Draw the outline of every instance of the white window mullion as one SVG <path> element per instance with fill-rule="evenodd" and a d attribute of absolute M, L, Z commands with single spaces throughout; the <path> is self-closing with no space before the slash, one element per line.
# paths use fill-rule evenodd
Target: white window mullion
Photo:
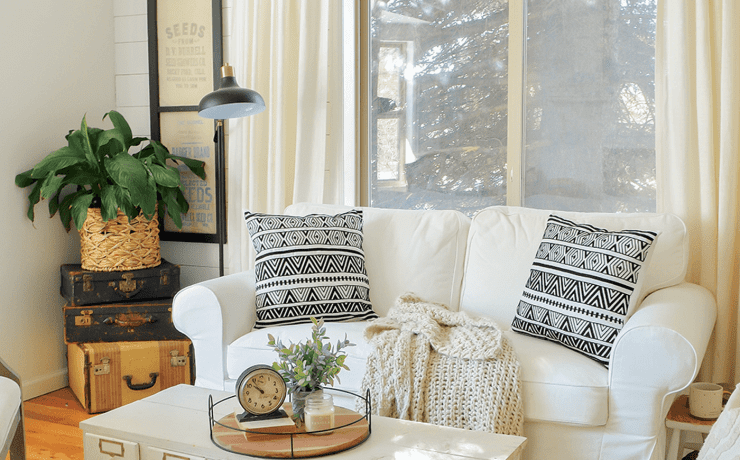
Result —
<path fill-rule="evenodd" d="M 524 101 L 526 50 L 526 0 L 509 0 L 509 45 L 508 68 L 508 109 L 507 132 L 507 186 L 506 197 L 508 206 L 521 206 L 523 193 L 523 177 L 522 170 L 524 150 Z"/>
<path fill-rule="evenodd" d="M 357 59 L 360 54 L 357 49 L 359 45 L 359 39 L 356 35 L 358 29 L 355 25 L 359 19 L 359 12 L 360 4 L 354 0 L 342 0 L 342 97 L 341 106 L 343 111 L 342 134 L 343 153 L 342 190 L 342 201 L 345 205 L 354 206 L 359 204 L 359 159 L 360 151 L 357 133 L 357 103 L 359 96 L 358 88 L 359 68 Z"/>

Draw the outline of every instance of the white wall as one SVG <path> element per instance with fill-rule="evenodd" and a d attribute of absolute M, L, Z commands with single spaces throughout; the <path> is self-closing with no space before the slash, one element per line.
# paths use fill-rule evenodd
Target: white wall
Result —
<path fill-rule="evenodd" d="M 67 383 L 66 350 L 63 338 L 63 299 L 59 294 L 60 264 L 79 263 L 79 238 L 76 231 L 66 234 L 57 216 L 50 221 L 45 203 L 36 206 L 36 220 L 34 225 L 26 217 L 28 191 L 14 186 L 14 175 L 30 168 L 47 154 L 66 144 L 64 137 L 70 129 L 77 129 L 84 113 L 91 126 L 106 127 L 101 121 L 103 114 L 115 107 L 114 70 L 113 0 L 25 0 L 0 2 L 0 61 L 2 65 L 0 76 L 0 121 L 2 168 L 0 192 L 5 204 L 0 243 L 0 356 L 21 375 L 25 399 L 63 387 Z"/>

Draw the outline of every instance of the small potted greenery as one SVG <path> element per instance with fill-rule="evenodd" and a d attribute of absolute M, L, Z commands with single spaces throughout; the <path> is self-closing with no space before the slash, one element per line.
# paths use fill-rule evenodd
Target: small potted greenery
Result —
<path fill-rule="evenodd" d="M 323 385 L 334 385 L 334 379 L 340 381 L 338 374 L 343 369 L 350 370 L 344 363 L 347 356 L 343 349 L 350 346 L 355 346 L 346 338 L 342 341 L 337 341 L 336 346 L 324 341 L 328 339 L 323 319 L 316 320 L 312 317 L 312 337 L 304 343 L 295 344 L 291 343 L 288 347 L 268 333 L 268 344 L 278 353 L 279 361 L 274 362 L 272 366 L 283 378 L 290 393 L 293 407 L 294 418 L 302 419 L 304 410 L 305 398 L 315 391 L 321 390 Z"/>
<path fill-rule="evenodd" d="M 34 207 L 41 200 L 47 200 L 50 217 L 58 213 L 64 227 L 69 232 L 72 221 L 81 234 L 84 269 L 86 252 L 83 230 L 92 209 L 101 223 L 91 225 L 94 232 L 103 229 L 103 223 L 120 220 L 122 228 L 129 228 L 141 219 L 150 226 L 167 213 L 178 228 L 182 227 L 181 215 L 187 212 L 189 206 L 180 188 L 180 172 L 175 165 L 180 162 L 202 179 L 205 178 L 204 162 L 170 154 L 166 147 L 159 142 L 141 137 L 133 137 L 131 129 L 122 114 L 111 110 L 102 119 L 109 118 L 114 128 L 106 130 L 88 127 L 84 116 L 79 130 L 72 130 L 66 135 L 67 145 L 49 154 L 31 169 L 15 176 L 15 184 L 22 188 L 33 186 L 29 194 L 28 219 L 34 220 Z M 159 249 L 158 230 L 154 224 L 155 229 L 157 258 Z M 138 152 L 131 154 L 129 150 L 146 143 Z M 87 253 L 100 253 L 98 246 Z M 111 246 L 122 247 L 120 240 Z M 100 243 L 101 238 L 90 238 Z"/>

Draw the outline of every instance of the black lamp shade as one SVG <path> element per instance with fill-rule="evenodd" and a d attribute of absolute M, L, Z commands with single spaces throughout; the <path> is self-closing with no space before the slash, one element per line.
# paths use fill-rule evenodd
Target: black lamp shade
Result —
<path fill-rule="evenodd" d="M 255 91 L 239 87 L 233 74 L 233 68 L 227 65 L 222 68 L 222 78 L 220 88 L 208 94 L 201 99 L 198 108 L 198 114 L 202 117 L 212 119 L 227 119 L 244 117 L 257 114 L 265 110 L 266 106 L 264 101 L 260 94 Z"/>

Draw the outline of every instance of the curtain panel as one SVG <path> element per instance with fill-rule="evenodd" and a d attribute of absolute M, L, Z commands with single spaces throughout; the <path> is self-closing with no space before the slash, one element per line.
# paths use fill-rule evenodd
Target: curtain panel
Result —
<path fill-rule="evenodd" d="M 227 31 L 231 31 L 225 53 L 240 86 L 257 90 L 266 101 L 266 111 L 256 116 L 230 120 L 227 131 L 228 159 L 228 240 L 225 263 L 229 274 L 251 268 L 254 259 L 252 246 L 242 218 L 244 211 L 280 213 L 293 202 L 341 203 L 341 136 L 331 133 L 342 133 L 341 99 L 336 101 L 338 92 L 331 90 L 342 81 L 341 30 L 341 2 L 334 0 L 275 1 L 271 0 L 240 0 L 235 2 Z"/>
<path fill-rule="evenodd" d="M 740 3 L 735 0 L 665 0 L 659 2 L 656 51 L 656 103 L 658 212 L 673 212 L 686 222 L 690 237 L 690 254 L 687 280 L 704 286 L 716 295 L 718 309 L 718 319 L 699 376 L 700 380 L 734 383 L 740 381 L 738 369 L 738 280 L 740 276 L 740 247 L 738 211 L 740 204 L 739 172 L 740 164 Z"/>

